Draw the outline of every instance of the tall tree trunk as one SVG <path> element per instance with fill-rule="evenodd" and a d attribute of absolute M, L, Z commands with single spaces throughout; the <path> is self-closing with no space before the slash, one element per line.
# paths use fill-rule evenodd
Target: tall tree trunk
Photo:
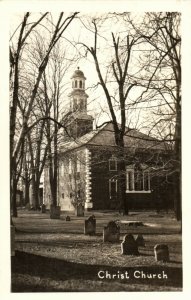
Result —
<path fill-rule="evenodd" d="M 128 205 L 126 197 L 126 168 L 124 150 L 124 135 L 120 130 L 117 134 L 115 131 L 115 137 L 116 143 L 118 147 L 118 174 L 119 182 L 118 186 L 119 190 L 118 194 L 119 196 L 119 208 L 121 213 L 121 211 L 126 215 L 128 215 Z"/>
<path fill-rule="evenodd" d="M 17 205 L 16 201 L 17 193 L 17 182 L 15 178 L 11 179 L 13 180 L 12 193 L 12 205 L 13 217 L 17 217 L 18 216 L 17 211 Z"/>
<path fill-rule="evenodd" d="M 35 210 L 39 207 L 39 184 L 35 177 L 36 177 L 34 173 L 32 176 L 32 203 Z"/>
<path fill-rule="evenodd" d="M 26 178 L 25 181 L 25 187 L 24 200 L 25 207 L 26 205 L 27 204 L 29 203 L 29 194 L 30 184 L 28 180 Z"/>
<path fill-rule="evenodd" d="M 174 207 L 176 220 L 179 221 L 181 220 L 181 184 L 180 173 L 178 172 L 176 172 L 174 178 Z"/>
<path fill-rule="evenodd" d="M 122 212 L 126 215 L 128 215 L 128 205 L 126 197 L 126 178 L 125 171 L 126 171 L 124 159 L 123 157 L 120 157 L 119 166 L 119 194 L 119 202 L 120 212 Z"/>
<path fill-rule="evenodd" d="M 177 110 L 176 108 L 177 114 L 176 122 L 175 135 L 175 147 L 174 151 L 175 163 L 175 169 L 176 171 L 174 177 L 174 204 L 175 216 L 177 220 L 177 221 L 181 220 L 181 183 L 182 185 L 181 178 L 181 109 L 178 103 L 177 106 Z"/>
<path fill-rule="evenodd" d="M 13 217 L 17 217 L 17 208 L 16 199 L 17 187 L 16 170 L 16 163 L 14 158 L 12 158 L 11 161 L 10 166 L 11 170 L 10 171 L 12 175 L 11 178 L 11 187 L 10 185 L 11 193 L 11 203 L 13 215 Z"/>
<path fill-rule="evenodd" d="M 57 124 L 55 123 L 54 141 L 54 161 L 53 159 L 54 165 L 54 171 L 53 188 L 53 192 L 54 194 L 53 199 L 53 203 L 56 207 L 57 205 L 57 189 L 58 181 L 57 183 L 58 179 L 57 177 L 58 171 L 58 154 L 57 147 L 58 139 L 57 135 L 58 131 L 57 128 Z"/>

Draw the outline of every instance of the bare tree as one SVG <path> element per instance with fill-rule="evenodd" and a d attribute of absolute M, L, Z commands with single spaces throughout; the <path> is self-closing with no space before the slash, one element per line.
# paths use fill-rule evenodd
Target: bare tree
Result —
<path fill-rule="evenodd" d="M 89 46 L 86 44 L 82 43 L 85 48 L 92 56 L 94 61 L 100 84 L 104 92 L 107 102 L 113 126 L 116 145 L 118 149 L 119 175 L 120 176 L 119 185 L 119 197 L 120 209 L 125 210 L 125 213 L 128 214 L 128 207 L 126 200 L 126 171 L 124 149 L 124 137 L 127 132 L 127 109 L 130 92 L 131 92 L 133 88 L 137 86 L 136 80 L 130 78 L 130 73 L 131 75 L 132 55 L 133 49 L 137 47 L 140 38 L 138 35 L 134 36 L 127 33 L 121 35 L 111 32 L 111 39 L 108 43 L 109 50 L 108 52 L 111 58 L 105 69 L 103 68 L 100 57 L 101 45 L 102 44 L 97 41 L 102 38 L 101 34 L 99 30 L 105 20 L 107 23 L 108 15 L 101 19 L 101 25 L 99 26 L 100 19 L 92 19 L 93 28 L 91 30 L 94 34 L 94 42 L 93 46 Z"/>
<path fill-rule="evenodd" d="M 126 14 L 126 22 L 131 25 L 133 29 L 149 47 L 149 51 L 146 56 L 142 57 L 142 61 L 147 62 L 147 71 L 146 69 L 144 80 L 141 78 L 135 78 L 139 81 L 141 80 L 142 84 L 148 86 L 146 91 L 152 93 L 153 99 L 149 98 L 147 93 L 147 98 L 143 96 L 138 101 L 148 102 L 152 100 L 155 104 L 155 108 L 153 112 L 154 116 L 152 119 L 150 131 L 151 133 L 155 130 L 164 139 L 172 145 L 173 143 L 173 157 L 169 164 L 169 171 L 172 175 L 172 179 L 174 192 L 174 208 L 177 221 L 181 219 L 181 58 L 180 13 L 174 12 L 168 12 L 164 13 L 146 13 L 141 23 L 137 24 Z"/>
<path fill-rule="evenodd" d="M 138 20 L 132 13 L 124 13 L 122 14 L 112 14 L 98 18 L 92 19 L 92 24 L 85 25 L 94 35 L 94 42 L 93 46 L 82 43 L 87 51 L 92 55 L 94 61 L 100 84 L 105 94 L 114 130 L 116 144 L 119 148 L 119 157 L 121 175 L 120 198 L 121 206 L 123 206 L 125 197 L 125 174 L 124 149 L 124 136 L 132 133 L 126 132 L 126 124 L 130 123 L 129 114 L 132 110 L 135 119 L 136 117 L 139 124 L 139 114 L 142 110 L 146 112 L 142 125 L 147 120 L 147 126 L 149 135 L 154 135 L 160 140 L 168 146 L 174 142 L 174 158 L 169 160 L 169 169 L 172 168 L 172 162 L 174 159 L 173 168 L 174 171 L 170 170 L 170 174 L 174 173 L 175 176 L 173 180 L 178 190 L 180 186 L 180 165 L 180 153 L 181 143 L 180 132 L 181 102 L 180 81 L 181 77 L 180 54 L 180 44 L 181 40 L 179 35 L 180 15 L 177 13 L 146 13 L 138 16 Z M 120 33 L 115 34 L 111 33 L 111 42 L 108 38 L 105 48 L 109 48 L 110 61 L 107 60 L 107 64 L 104 69 L 102 65 L 101 49 L 103 37 L 101 28 L 109 18 L 123 24 L 120 28 Z M 177 190 L 175 198 L 175 208 L 177 220 L 180 216 L 180 191 Z M 131 98 L 132 89 L 136 91 L 135 96 Z M 158 173 L 161 173 L 161 167 L 158 166 Z M 175 125 L 174 134 L 172 128 L 173 124 Z M 135 114 L 136 109 L 139 113 Z M 127 206 L 125 211 L 128 212 Z"/>
<path fill-rule="evenodd" d="M 52 50 L 65 31 L 77 14 L 78 13 L 74 13 L 64 18 L 64 13 L 60 13 L 56 25 L 53 25 L 51 20 L 48 20 L 48 23 L 52 24 L 50 31 L 50 39 L 48 43 L 44 53 L 43 58 L 38 66 L 37 66 L 35 75 L 35 80 L 33 84 L 23 119 L 22 126 L 19 133 L 16 144 L 15 142 L 16 120 L 17 110 L 19 106 L 20 72 L 20 62 L 22 62 L 22 59 L 27 42 L 32 33 L 34 28 L 41 23 L 44 18 L 49 14 L 47 13 L 43 14 L 37 21 L 32 23 L 32 26 L 28 21 L 30 13 L 26 13 L 21 24 L 20 32 L 18 38 L 16 42 L 17 46 L 16 47 L 12 46 L 10 49 L 10 63 L 11 69 L 10 73 L 11 77 L 12 97 L 11 101 L 10 124 L 10 155 L 11 183 L 11 187 L 15 186 L 15 182 L 16 160 L 18 156 L 20 149 L 24 142 L 26 134 L 28 131 L 28 123 L 30 119 L 31 112 L 35 101 L 41 79 L 49 60 L 50 54 Z M 12 188 L 11 193 L 12 197 L 13 213 L 14 216 L 17 216 L 16 205 L 16 200 L 15 195 Z"/>

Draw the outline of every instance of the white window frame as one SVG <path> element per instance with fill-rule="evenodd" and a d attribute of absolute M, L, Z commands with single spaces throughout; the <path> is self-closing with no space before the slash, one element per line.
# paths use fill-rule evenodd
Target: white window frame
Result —
<path fill-rule="evenodd" d="M 143 179 L 142 177 L 143 183 L 143 189 L 141 190 L 136 190 L 135 187 L 135 173 L 134 166 L 131 165 L 126 167 L 126 193 L 151 193 L 150 176 L 150 175 L 149 171 L 146 171 L 142 170 L 142 171 Z M 148 190 L 145 190 L 144 187 L 145 182 L 144 177 L 145 173 L 149 174 L 148 175 Z M 131 181 L 130 183 L 130 179 L 131 177 Z M 131 186 L 130 188 L 130 184 L 131 182 Z"/>
<path fill-rule="evenodd" d="M 109 171 L 117 171 L 117 159 L 113 154 L 109 160 Z M 115 167 L 113 170 L 111 167 L 111 162 L 114 163 L 115 163 Z"/>
<path fill-rule="evenodd" d="M 135 192 L 135 188 L 134 175 L 134 170 L 133 168 L 129 168 L 127 169 L 126 170 L 126 191 L 129 192 Z M 130 180 L 131 177 L 131 182 Z M 131 188 L 130 186 L 131 183 Z"/>
<path fill-rule="evenodd" d="M 117 196 L 118 186 L 118 180 L 114 178 L 113 179 L 109 179 L 109 192 L 110 200 L 112 196 L 111 193 L 111 184 L 114 183 L 115 183 L 115 192 Z"/>

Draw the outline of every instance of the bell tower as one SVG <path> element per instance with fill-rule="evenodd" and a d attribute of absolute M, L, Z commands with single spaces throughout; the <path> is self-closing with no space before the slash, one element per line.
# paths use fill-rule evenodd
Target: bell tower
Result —
<path fill-rule="evenodd" d="M 71 115 L 69 129 L 70 134 L 72 138 L 77 138 L 93 130 L 93 118 L 92 116 L 87 114 L 87 100 L 88 96 L 85 91 L 85 85 L 86 77 L 85 77 L 83 72 L 78 67 L 71 78 L 72 82 L 72 91 L 69 95 L 70 101 L 70 107 Z"/>
<path fill-rule="evenodd" d="M 87 112 L 87 100 L 88 96 L 85 92 L 85 82 L 86 78 L 81 70 L 79 70 L 79 66 L 77 70 L 76 70 L 71 78 L 72 80 L 72 91 L 70 95 L 69 94 L 70 100 L 70 107 L 71 111 L 76 112 Z"/>

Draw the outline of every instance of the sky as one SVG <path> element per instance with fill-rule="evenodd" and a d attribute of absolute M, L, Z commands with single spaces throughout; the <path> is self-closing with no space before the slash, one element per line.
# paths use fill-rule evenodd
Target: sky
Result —
<path fill-rule="evenodd" d="M 77 53 L 85 54 L 85 50 L 81 43 L 85 43 L 90 47 L 94 45 L 94 29 L 91 21 L 91 17 L 99 19 L 98 26 L 99 31 L 98 42 L 98 57 L 104 79 L 107 71 L 107 66 L 114 51 L 112 43 L 111 32 L 120 37 L 120 43 L 124 43 L 127 33 L 131 35 L 133 33 L 128 28 L 124 22 L 114 18 L 109 17 L 108 21 L 103 22 L 104 14 L 100 12 L 84 14 L 83 18 L 83 12 L 79 14 L 80 18 L 78 18 L 72 22 L 64 33 L 60 42 L 61 52 L 66 51 L 65 58 L 69 59 L 72 58 L 77 48 Z M 86 84 L 86 91 L 89 95 L 88 102 L 88 109 L 95 119 L 95 123 L 99 125 L 110 119 L 105 96 L 101 87 L 91 88 L 99 82 L 98 77 L 91 54 L 87 54 L 85 58 L 81 58 L 80 61 L 68 66 L 68 70 L 63 78 L 64 92 L 62 96 L 63 106 L 64 111 L 65 103 L 69 101 L 67 96 L 71 90 L 71 77 L 75 69 L 78 67 L 83 71 L 87 79 Z M 148 109 L 143 109 L 146 104 L 142 104 L 142 110 L 128 110 L 127 116 L 128 126 L 144 131 L 147 126 Z M 139 70 L 139 66 L 137 64 L 138 57 L 145 48 L 145 45 L 141 46 L 136 46 L 131 54 L 130 69 L 130 74 L 134 74 L 135 70 Z M 16 12 L 10 15 L 10 28 L 11 36 L 22 20 L 23 14 Z M 142 89 L 136 87 L 131 90 L 130 95 L 130 101 L 135 100 L 141 93 Z M 43 38 L 48 40 L 48 31 L 41 26 L 37 28 L 39 32 L 43 32 Z M 39 13 L 33 13 L 29 19 L 31 22 L 39 17 Z M 136 18 L 138 21 L 142 19 L 142 14 L 137 12 L 133 16 L 134 20 Z M 58 17 L 58 13 L 51 13 L 53 22 L 56 23 Z M 20 30 L 17 30 L 12 39 L 14 44 L 17 39 L 17 34 Z M 109 85 L 109 90 L 114 96 L 113 89 L 113 84 Z M 31 41 L 29 36 L 27 43 L 32 45 L 33 41 Z M 26 60 L 31 56 L 30 52 Z M 117 113 L 118 117 L 121 114 Z M 45 22 L 42 23 L 47 26 Z M 27 62 L 24 67 L 26 68 Z"/>

